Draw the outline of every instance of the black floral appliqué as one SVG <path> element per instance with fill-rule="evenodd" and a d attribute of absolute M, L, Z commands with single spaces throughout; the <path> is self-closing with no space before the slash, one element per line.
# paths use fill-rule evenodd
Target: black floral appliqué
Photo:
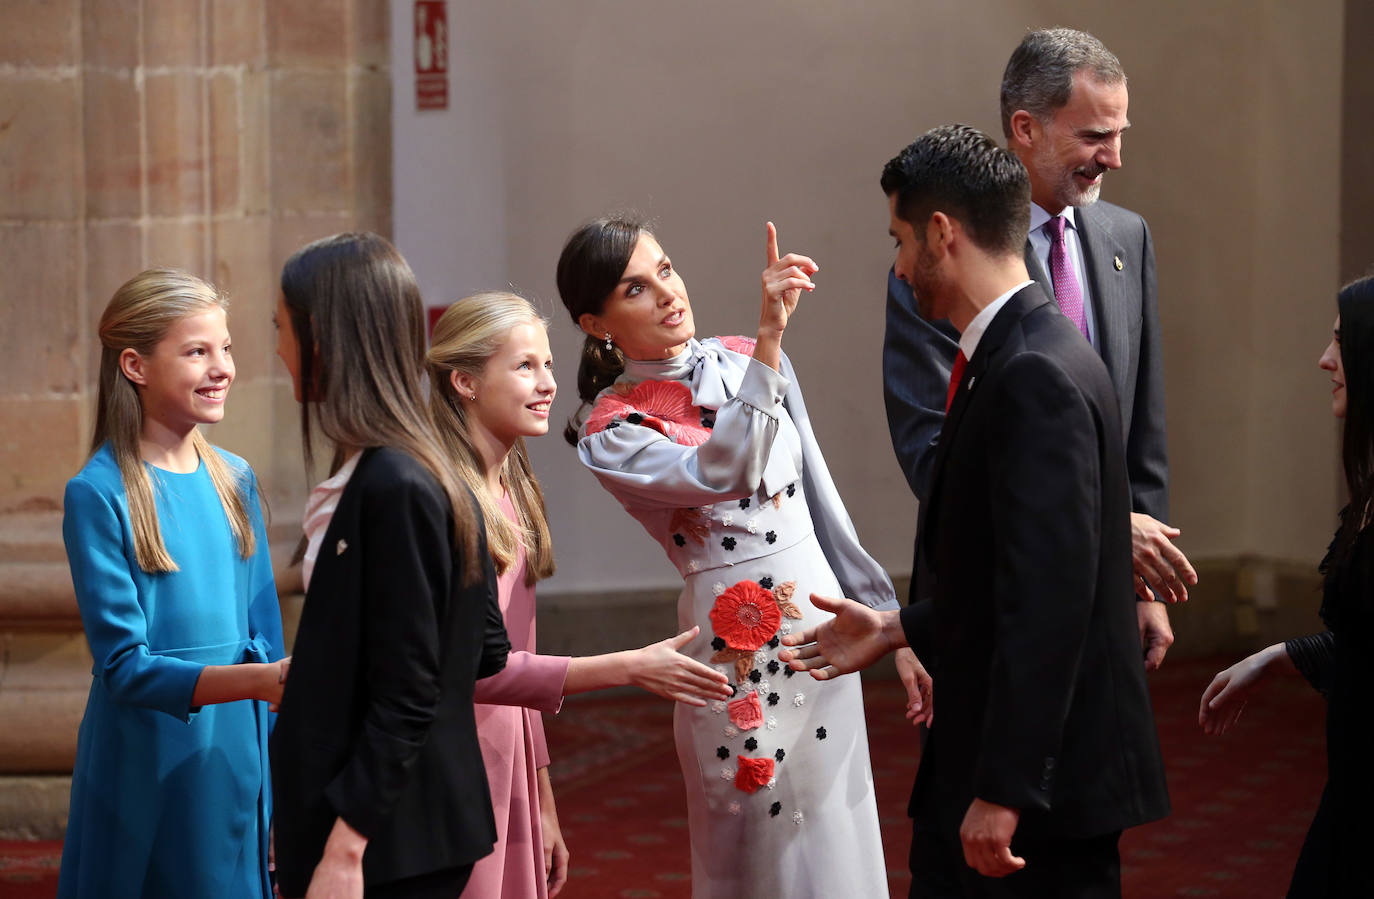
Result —
<path fill-rule="evenodd" d="M 722 760 L 728 759 L 731 754 L 728 748 L 724 746 L 719 746 L 716 751 L 717 757 Z"/>
<path fill-rule="evenodd" d="M 632 412 L 626 416 L 626 420 L 628 423 L 638 425 L 643 421 L 643 416 L 637 412 Z"/>
<path fill-rule="evenodd" d="M 743 510 L 749 508 L 751 504 L 751 497 L 745 497 L 739 500 L 739 508 Z"/>
<path fill-rule="evenodd" d="M 620 424 L 619 420 L 613 419 L 607 423 L 606 428 L 608 430 L 618 428 Z"/>
<path fill-rule="evenodd" d="M 770 660 L 767 665 L 767 670 L 770 675 L 775 675 L 779 672 L 780 668 L 779 662 L 775 660 Z M 770 640 L 770 645 L 773 643 Z"/>
<path fill-rule="evenodd" d="M 775 531 L 769 530 L 771 531 L 766 532 L 765 537 L 766 542 L 771 545 L 775 543 L 777 539 L 777 535 Z"/>
<path fill-rule="evenodd" d="M 758 743 L 756 738 L 751 737 L 746 740 L 744 745 L 747 751 L 751 752 L 757 749 Z"/>
<path fill-rule="evenodd" d="M 784 673 L 785 677 L 790 678 L 794 676 L 795 672 L 790 666 L 784 669 Z"/>
<path fill-rule="evenodd" d="M 714 637 L 711 642 L 711 646 L 714 651 L 720 651 L 726 648 L 727 643 L 720 637 Z"/>
<path fill-rule="evenodd" d="M 825 726 L 821 726 L 816 729 L 815 735 L 817 740 L 824 740 L 827 736 L 827 732 Z"/>
<path fill-rule="evenodd" d="M 736 540 L 734 537 L 728 536 L 723 539 L 721 545 L 728 551 L 733 551 L 736 546 Z"/>
<path fill-rule="evenodd" d="M 676 546 L 681 547 L 685 546 L 685 539 L 683 535 L 679 533 L 672 534 L 673 541 Z"/>
<path fill-rule="evenodd" d="M 780 699 L 779 695 L 775 692 L 770 692 L 767 698 L 767 702 L 769 706 L 776 706 Z"/>
<path fill-rule="evenodd" d="M 769 813 L 771 817 L 775 817 L 779 815 L 781 810 L 781 802 L 775 802 L 770 806 Z"/>
<path fill-rule="evenodd" d="M 715 421 L 715 412 L 706 408 L 702 408 L 700 414 L 700 423 L 703 428 L 709 429 L 713 429 Z"/>
<path fill-rule="evenodd" d="M 796 487 L 795 483 L 787 485 L 789 486 L 786 489 L 786 493 L 789 498 L 793 497 L 795 494 Z"/>
<path fill-rule="evenodd" d="M 750 681 L 756 684 L 760 682 L 762 678 L 761 673 L 756 669 L 750 671 L 748 676 Z"/>
<path fill-rule="evenodd" d="M 762 588 L 771 590 L 774 585 L 774 579 L 770 576 L 764 576 L 757 581 Z"/>
<path fill-rule="evenodd" d="M 774 756 L 777 762 L 781 763 L 785 758 L 786 754 L 784 748 L 780 748 L 776 750 L 776 751 Z"/>
<path fill-rule="evenodd" d="M 776 635 L 770 639 L 767 644 L 769 648 L 776 649 L 780 644 L 780 638 Z M 769 673 L 776 673 L 776 671 L 774 670 Z"/>

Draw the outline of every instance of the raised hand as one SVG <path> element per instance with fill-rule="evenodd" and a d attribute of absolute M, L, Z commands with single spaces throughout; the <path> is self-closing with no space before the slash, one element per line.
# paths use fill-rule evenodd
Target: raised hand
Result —
<path fill-rule="evenodd" d="M 762 302 L 755 358 L 777 370 L 779 359 L 781 337 L 798 302 L 802 290 L 814 290 L 815 286 L 811 279 L 819 269 L 816 263 L 807 256 L 790 253 L 779 257 L 776 228 L 771 221 L 766 226 L 766 266 L 762 274 Z"/>

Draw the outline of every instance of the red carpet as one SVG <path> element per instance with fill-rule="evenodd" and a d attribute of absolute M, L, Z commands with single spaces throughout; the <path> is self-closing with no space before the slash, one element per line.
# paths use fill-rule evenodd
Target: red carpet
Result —
<path fill-rule="evenodd" d="M 1222 738 L 1206 738 L 1196 726 L 1197 702 L 1220 661 L 1171 661 L 1150 680 L 1169 776 L 1174 813 L 1164 821 L 1128 832 L 1122 842 L 1124 895 L 1138 899 L 1161 897 L 1282 897 L 1324 780 L 1323 702 L 1297 678 L 1277 679 L 1247 709 L 1236 730 Z M 572 899 L 679 899 L 690 896 L 688 843 L 681 781 L 671 737 L 671 706 L 650 696 L 569 699 L 561 715 L 547 720 L 556 798 L 572 857 L 570 882 L 562 895 Z M 909 880 L 905 863 L 911 828 L 904 810 L 915 770 L 915 736 L 900 714 L 905 696 L 896 682 L 880 681 L 865 685 L 869 732 L 892 896 L 905 897 Z M 58 843 L 0 843 L 0 898 L 25 899 L 55 895 Z"/>

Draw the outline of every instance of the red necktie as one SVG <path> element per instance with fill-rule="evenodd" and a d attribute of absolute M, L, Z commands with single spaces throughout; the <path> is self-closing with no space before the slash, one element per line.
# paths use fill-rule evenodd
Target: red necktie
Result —
<path fill-rule="evenodd" d="M 967 363 L 967 359 L 961 348 L 956 355 L 951 373 L 951 377 L 947 393 L 946 413 L 947 415 L 950 408 L 963 373 Z"/>

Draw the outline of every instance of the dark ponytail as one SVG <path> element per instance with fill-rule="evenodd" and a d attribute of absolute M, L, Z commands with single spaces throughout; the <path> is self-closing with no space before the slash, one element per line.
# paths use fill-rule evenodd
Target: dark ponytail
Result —
<path fill-rule="evenodd" d="M 580 329 L 580 317 L 585 314 L 599 315 L 603 312 L 605 303 L 623 275 L 641 235 L 650 234 L 645 222 L 634 216 L 598 218 L 576 229 L 566 242 L 558 262 L 556 283 L 563 304 Z M 563 432 L 566 440 L 575 447 L 586 408 L 602 390 L 611 385 L 624 370 L 624 357 L 618 348 L 606 349 L 604 337 L 589 335 L 584 342 L 577 377 L 578 391 L 583 403 L 569 420 Z"/>
<path fill-rule="evenodd" d="M 1346 412 L 1343 425 L 1342 463 L 1351 501 L 1344 511 L 1332 552 L 1324 566 L 1340 562 L 1351 550 L 1374 510 L 1374 277 L 1366 277 L 1346 285 L 1338 294 L 1340 350 L 1346 385 Z"/>

